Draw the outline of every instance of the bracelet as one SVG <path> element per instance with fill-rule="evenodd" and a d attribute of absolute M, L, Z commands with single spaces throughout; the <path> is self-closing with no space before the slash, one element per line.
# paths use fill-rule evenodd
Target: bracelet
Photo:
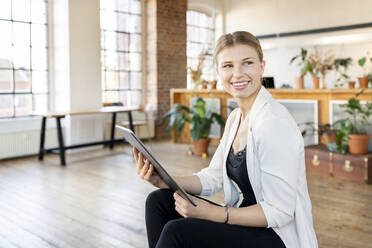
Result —
<path fill-rule="evenodd" d="M 224 223 L 227 224 L 229 220 L 229 206 L 225 206 L 226 215 L 226 219 Z"/>

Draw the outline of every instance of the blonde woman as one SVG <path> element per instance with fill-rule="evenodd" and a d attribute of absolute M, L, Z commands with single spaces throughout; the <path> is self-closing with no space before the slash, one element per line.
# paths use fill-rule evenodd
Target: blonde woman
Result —
<path fill-rule="evenodd" d="M 208 167 L 192 175 L 175 177 L 176 181 L 188 192 L 196 203 L 196 208 L 176 193 L 172 192 L 160 178 L 150 163 L 134 148 L 134 154 L 137 164 L 137 171 L 140 177 L 159 188 L 148 196 L 146 203 L 146 223 L 149 246 L 154 247 L 259 247 L 314 248 L 318 246 L 313 226 L 310 200 L 307 187 L 304 159 L 304 146 L 301 134 L 293 118 L 285 108 L 272 98 L 271 94 L 263 87 L 261 82 L 265 66 L 262 50 L 259 41 L 250 33 L 241 31 L 221 36 L 215 48 L 215 60 L 218 75 L 225 91 L 232 95 L 239 105 L 229 116 L 219 145 Z M 226 206 L 221 206 L 198 196 L 209 196 L 221 190 L 224 192 Z"/>

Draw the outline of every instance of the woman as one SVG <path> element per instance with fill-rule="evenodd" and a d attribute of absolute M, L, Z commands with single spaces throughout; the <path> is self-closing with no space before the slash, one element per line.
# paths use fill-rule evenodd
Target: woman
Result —
<path fill-rule="evenodd" d="M 178 194 L 171 191 L 154 170 L 153 166 L 134 148 L 134 154 L 137 164 L 137 172 L 141 177 L 160 189 L 153 192 L 148 196 L 146 204 L 146 223 L 149 247 L 262 247 L 313 248 L 318 246 L 313 226 L 310 200 L 307 188 L 304 159 L 304 146 L 301 134 L 295 122 L 287 110 L 272 98 L 270 94 L 261 84 L 265 63 L 259 41 L 250 33 L 241 31 L 221 36 L 215 48 L 214 60 L 217 66 L 217 72 L 225 91 L 232 95 L 239 105 L 229 116 L 225 126 L 224 134 L 208 168 L 192 175 L 175 177 L 176 181 L 190 194 L 197 205 L 196 208 Z M 222 189 L 224 193 L 226 206 L 221 206 L 196 196 L 210 196 Z"/>

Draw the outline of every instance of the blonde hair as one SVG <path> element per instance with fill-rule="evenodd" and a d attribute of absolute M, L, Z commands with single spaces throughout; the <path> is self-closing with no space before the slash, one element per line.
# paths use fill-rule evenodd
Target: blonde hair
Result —
<path fill-rule="evenodd" d="M 213 59 L 214 62 L 217 66 L 217 57 L 220 52 L 225 48 L 228 47 L 232 47 L 238 44 L 244 44 L 249 46 L 256 50 L 257 54 L 261 63 L 263 60 L 263 54 L 261 46 L 259 41 L 255 36 L 248 32 L 244 31 L 235 31 L 237 32 L 222 35 L 218 40 L 216 45 L 215 47 Z"/>

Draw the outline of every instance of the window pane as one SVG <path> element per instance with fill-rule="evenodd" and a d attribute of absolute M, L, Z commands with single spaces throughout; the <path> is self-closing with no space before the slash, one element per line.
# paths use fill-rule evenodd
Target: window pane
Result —
<path fill-rule="evenodd" d="M 129 2 L 131 1 L 127 0 L 117 0 L 117 6 L 116 10 L 117 10 L 125 12 L 130 12 L 130 7 Z"/>
<path fill-rule="evenodd" d="M 13 13 L 13 18 L 14 20 L 30 22 L 30 0 L 14 0 L 12 1 L 13 5 L 12 7 Z"/>
<path fill-rule="evenodd" d="M 48 83 L 47 72 L 33 71 L 32 74 L 32 92 L 35 93 L 47 93 L 48 91 Z"/>
<path fill-rule="evenodd" d="M 47 21 L 47 5 L 45 1 L 46 0 L 33 0 L 31 4 L 31 21 L 37 23 L 41 23 L 45 24 Z"/>
<path fill-rule="evenodd" d="M 118 50 L 123 51 L 129 51 L 129 47 L 128 34 L 118 33 L 117 37 L 118 43 Z"/>
<path fill-rule="evenodd" d="M 122 70 L 129 70 L 129 64 L 128 57 L 128 53 L 118 53 L 119 57 L 119 69 Z"/>
<path fill-rule="evenodd" d="M 142 88 L 141 81 L 141 73 L 132 72 L 130 75 L 131 87 L 131 89 L 140 89 Z"/>
<path fill-rule="evenodd" d="M 129 31 L 130 20 L 130 16 L 128 14 L 118 13 L 117 16 L 117 30 L 120 31 L 125 32 L 129 32 L 130 30 Z"/>
<path fill-rule="evenodd" d="M 33 47 L 46 47 L 47 45 L 47 30 L 45 25 L 39 24 L 32 24 L 31 27 L 31 43 Z"/>
<path fill-rule="evenodd" d="M 18 94 L 20 95 L 15 95 L 14 106 L 15 104 L 15 116 L 17 116 L 30 115 L 32 112 L 32 95 L 30 94 Z"/>
<path fill-rule="evenodd" d="M 15 46 L 13 50 L 13 54 L 14 58 L 13 59 L 14 63 L 14 67 L 17 68 L 26 69 L 30 69 L 30 47 L 16 46 Z"/>
<path fill-rule="evenodd" d="M 129 89 L 129 81 L 128 77 L 129 78 L 128 74 L 130 73 L 126 72 L 120 72 L 119 77 L 120 87 L 121 91 L 123 89 Z"/>
<path fill-rule="evenodd" d="M 130 6 L 131 8 L 131 12 L 137 14 L 141 14 L 141 2 L 138 0 L 131 0 Z"/>
<path fill-rule="evenodd" d="M 25 23 L 18 23 L 14 22 L 13 25 L 13 41 L 14 45 L 19 46 L 30 46 L 30 25 Z"/>
<path fill-rule="evenodd" d="M 104 53 L 104 66 L 106 70 L 116 70 L 118 67 L 118 54 L 116 52 L 106 51 Z"/>
<path fill-rule="evenodd" d="M 43 112 L 48 110 L 48 96 L 46 95 L 33 95 L 33 111 L 38 111 Z"/>
<path fill-rule="evenodd" d="M 0 70 L 0 92 L 12 92 L 13 90 L 13 79 L 12 81 L 13 75 L 13 71 L 11 70 Z"/>
<path fill-rule="evenodd" d="M 13 115 L 13 95 L 0 95 L 0 117 L 12 117 Z"/>
<path fill-rule="evenodd" d="M 118 0 L 101 0 L 100 3 L 100 7 L 105 10 L 115 10 L 116 8 L 116 1 Z"/>
<path fill-rule="evenodd" d="M 43 48 L 32 48 L 32 69 L 35 70 L 47 70 L 47 49 Z"/>
<path fill-rule="evenodd" d="M 129 105 L 132 106 L 140 105 L 141 103 L 141 92 L 139 91 L 132 91 L 131 93 L 131 97 Z"/>
<path fill-rule="evenodd" d="M 129 21 L 129 32 L 132 32 L 141 33 L 141 16 L 132 15 Z"/>
<path fill-rule="evenodd" d="M 130 70 L 139 71 L 141 70 L 141 54 L 135 53 L 130 53 Z"/>
<path fill-rule="evenodd" d="M 119 87 L 119 82 L 118 84 L 119 77 L 118 72 L 114 72 L 108 71 L 106 73 L 106 89 L 111 90 L 117 90 Z"/>
<path fill-rule="evenodd" d="M 133 34 L 131 34 L 130 37 L 130 51 L 140 52 L 141 50 L 141 35 Z"/>
<path fill-rule="evenodd" d="M 11 17 L 11 0 L 1 0 L 0 17 L 0 19 L 10 19 Z"/>
<path fill-rule="evenodd" d="M 14 71 L 15 81 L 15 91 L 18 92 L 31 92 L 31 86 L 30 71 L 22 70 L 16 70 Z"/>
<path fill-rule="evenodd" d="M 12 25 L 10 21 L 1 21 L 0 19 L 0 33 L 3 34 L 0 40 L 0 56 L 3 57 L 3 52 L 6 52 L 12 45 Z"/>
<path fill-rule="evenodd" d="M 119 92 L 117 91 L 107 91 L 103 92 L 103 102 L 119 102 Z"/>
<path fill-rule="evenodd" d="M 124 106 L 128 106 L 130 105 L 131 97 L 131 91 L 120 91 L 119 99 L 120 97 L 119 101 L 123 103 Z"/>
<path fill-rule="evenodd" d="M 103 41 L 103 45 L 104 49 L 111 50 L 115 50 L 116 46 L 116 33 L 114 32 L 108 31 L 104 31 Z"/>

